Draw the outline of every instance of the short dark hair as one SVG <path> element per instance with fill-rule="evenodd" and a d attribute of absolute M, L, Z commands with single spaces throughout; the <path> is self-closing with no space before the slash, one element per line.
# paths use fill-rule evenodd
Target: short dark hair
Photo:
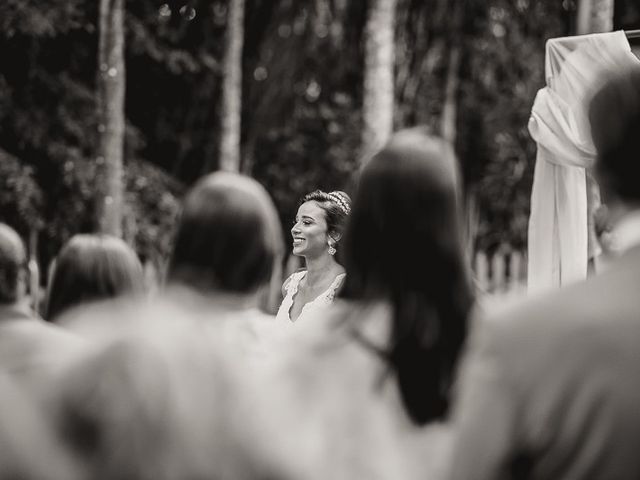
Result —
<path fill-rule="evenodd" d="M 25 274 L 26 255 L 24 245 L 18 233 L 12 228 L 4 223 L 0 223 L 0 303 L 6 304 L 15 302 L 19 300 L 21 275 Z"/>
<path fill-rule="evenodd" d="M 325 220 L 327 224 L 327 230 L 330 235 L 342 235 L 349 214 L 351 210 L 351 198 L 345 192 L 339 191 L 325 192 L 321 190 L 316 190 L 305 195 L 299 203 L 299 206 L 306 202 L 313 201 L 317 203 L 320 208 L 325 212 Z"/>
<path fill-rule="evenodd" d="M 605 189 L 615 194 L 623 201 L 634 203 L 640 202 L 640 137 L 640 69 L 636 67 L 617 72 L 609 73 L 603 84 L 594 95 L 589 106 L 589 116 L 593 141 L 597 151 L 597 158 L 595 166 L 596 175 L 599 182 Z"/>
<path fill-rule="evenodd" d="M 67 309 L 86 302 L 118 297 L 124 295 L 140 293 L 144 290 L 144 278 L 141 264 L 135 252 L 122 240 L 113 236 L 101 234 L 79 234 L 72 237 L 63 247 L 55 260 L 49 286 L 45 317 L 49 321 L 53 320 Z"/>
<path fill-rule="evenodd" d="M 389 351 L 382 352 L 395 372 L 406 411 L 416 424 L 422 424 L 442 416 L 447 412 L 450 391 L 459 354 L 466 336 L 468 315 L 473 302 L 470 278 L 463 251 L 459 210 L 457 164 L 452 148 L 442 139 L 424 135 L 419 129 L 399 131 L 383 149 L 374 156 L 361 172 L 343 245 L 345 261 L 346 277 L 339 297 L 356 300 L 387 300 L 393 306 L 393 320 Z"/>
<path fill-rule="evenodd" d="M 202 290 L 217 289 L 231 292 L 250 293 L 267 284 L 270 279 L 276 260 L 281 258 L 283 249 L 282 233 L 275 207 L 265 189 L 252 178 L 228 172 L 216 172 L 201 179 L 186 196 L 180 218 L 169 268 L 169 279 Z"/>

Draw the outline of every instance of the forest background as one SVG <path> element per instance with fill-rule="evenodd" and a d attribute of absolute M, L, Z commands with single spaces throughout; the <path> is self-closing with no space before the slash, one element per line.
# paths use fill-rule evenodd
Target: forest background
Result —
<path fill-rule="evenodd" d="M 363 144 L 366 46 L 379 32 L 367 27 L 367 19 L 378 0 L 131 0 L 120 3 L 124 45 L 124 126 L 122 234 L 143 259 L 160 267 L 167 258 L 182 193 L 200 176 L 219 168 L 230 95 L 237 95 L 239 118 L 238 169 L 256 178 L 272 195 L 287 233 L 300 197 L 313 189 L 349 189 L 351 176 L 359 166 L 367 146 Z M 469 223 L 473 224 L 473 248 L 490 251 L 505 247 L 522 250 L 525 246 L 535 149 L 526 127 L 535 94 L 544 84 L 544 51 L 546 39 L 575 34 L 579 1 L 566 0 L 396 0 L 394 4 L 392 34 L 387 41 L 394 54 L 393 99 L 393 129 L 422 124 L 445 134 L 454 144 L 462 166 Z M 100 76 L 120 73 L 104 68 L 99 58 L 100 3 L 77 0 L 2 0 L 0 10 L 0 220 L 14 226 L 29 242 L 31 256 L 44 270 L 63 242 L 75 233 L 97 230 L 109 159 L 101 154 L 100 144 L 104 129 L 100 108 Z M 607 1 L 613 9 L 613 28 L 640 28 L 640 9 L 634 0 Z M 230 30 L 235 22 L 241 39 L 241 54 L 236 66 L 229 64 Z M 229 68 L 236 68 L 236 87 L 229 89 Z"/>

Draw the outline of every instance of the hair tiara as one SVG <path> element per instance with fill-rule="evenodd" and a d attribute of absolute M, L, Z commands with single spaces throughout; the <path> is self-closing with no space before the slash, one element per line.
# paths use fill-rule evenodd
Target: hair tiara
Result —
<path fill-rule="evenodd" d="M 348 203 L 345 198 L 347 196 L 343 193 L 338 191 L 333 191 L 327 194 L 330 200 L 337 204 L 340 209 L 345 215 L 349 215 L 351 209 Z"/>

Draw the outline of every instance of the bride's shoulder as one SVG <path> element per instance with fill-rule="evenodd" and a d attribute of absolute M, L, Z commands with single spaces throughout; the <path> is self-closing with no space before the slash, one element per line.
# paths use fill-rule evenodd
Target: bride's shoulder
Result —
<path fill-rule="evenodd" d="M 303 277 L 306 272 L 307 271 L 303 269 L 301 269 L 296 271 L 286 278 L 282 286 L 282 293 L 285 297 L 290 287 L 294 285 Z"/>

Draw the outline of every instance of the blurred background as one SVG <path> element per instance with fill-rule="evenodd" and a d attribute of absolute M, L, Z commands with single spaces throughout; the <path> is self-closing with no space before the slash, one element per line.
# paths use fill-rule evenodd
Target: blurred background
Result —
<path fill-rule="evenodd" d="M 102 230 L 120 235 L 133 245 L 153 277 L 161 271 L 168 254 L 181 195 L 199 176 L 220 168 L 241 171 L 259 180 L 274 197 L 287 236 L 300 197 L 317 188 L 350 190 L 352 176 L 372 146 L 375 122 L 388 116 L 394 129 L 424 123 L 454 143 L 463 171 L 469 246 L 478 275 L 494 290 L 523 278 L 529 203 L 536 148 L 526 128 L 536 91 L 544 85 L 545 41 L 550 38 L 597 31 L 640 28 L 640 7 L 636 0 L 188 0 L 173 1 L 133 0 L 2 0 L 0 8 L 0 219 L 18 230 L 29 245 L 32 269 L 39 269 L 41 285 L 45 282 L 48 265 L 64 241 L 74 233 Z M 393 77 L 390 85 L 374 55 L 391 51 Z M 388 93 L 393 109 L 378 101 Z"/>

